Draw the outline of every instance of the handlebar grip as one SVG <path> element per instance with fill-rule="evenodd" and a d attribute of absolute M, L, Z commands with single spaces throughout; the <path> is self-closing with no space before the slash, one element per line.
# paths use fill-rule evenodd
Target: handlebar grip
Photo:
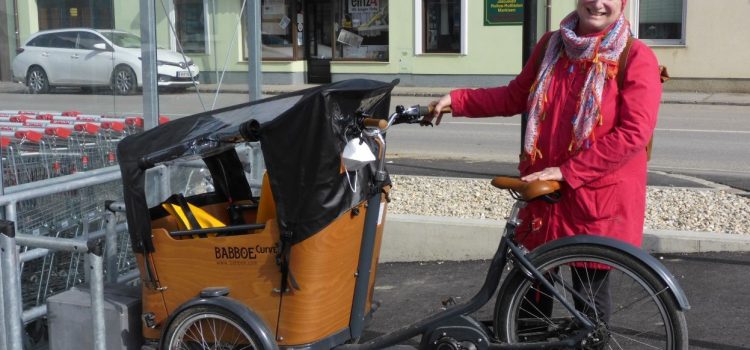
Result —
<path fill-rule="evenodd" d="M 388 121 L 384 119 L 366 118 L 365 117 L 362 124 L 366 127 L 373 127 L 381 129 L 386 129 L 388 125 Z"/>
<path fill-rule="evenodd" d="M 434 106 L 429 105 L 431 106 L 421 107 L 420 108 L 420 115 L 425 116 L 432 114 L 434 111 Z M 450 107 L 444 107 L 441 111 L 441 113 L 452 113 L 452 108 Z"/>

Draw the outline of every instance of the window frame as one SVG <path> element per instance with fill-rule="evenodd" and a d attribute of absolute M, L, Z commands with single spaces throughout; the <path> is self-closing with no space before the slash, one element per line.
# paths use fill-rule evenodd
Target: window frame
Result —
<path fill-rule="evenodd" d="M 461 18 L 460 48 L 459 52 L 426 52 L 424 47 L 425 43 L 425 32 L 424 28 L 425 22 L 425 16 L 423 4 L 424 0 L 414 0 L 414 46 L 415 55 L 468 55 L 468 0 L 460 0 Z"/>
<path fill-rule="evenodd" d="M 48 43 L 46 47 L 54 49 L 76 49 L 77 45 L 78 35 L 76 31 L 66 30 L 68 31 L 63 31 L 52 33 L 53 34 Z M 72 46 L 60 46 L 61 43 L 70 43 L 72 38 Z"/>
<path fill-rule="evenodd" d="M 686 46 L 687 43 L 686 34 L 687 8 L 688 4 L 688 0 L 680 0 L 682 3 L 681 39 L 656 39 L 640 38 L 639 32 L 640 22 L 640 2 L 643 0 L 639 0 L 632 3 L 634 4 L 631 8 L 631 12 L 632 24 L 631 29 L 636 38 L 637 38 L 650 46 Z"/>

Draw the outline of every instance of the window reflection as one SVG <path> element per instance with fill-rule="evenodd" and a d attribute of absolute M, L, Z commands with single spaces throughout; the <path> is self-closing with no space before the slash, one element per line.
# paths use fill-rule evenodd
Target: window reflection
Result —
<path fill-rule="evenodd" d="M 103 29 L 108 29 L 113 28 L 113 0 L 98 0 L 95 2 L 88 0 L 36 0 L 38 20 L 38 25 L 40 30 L 73 27 L 85 27 Z"/>
<path fill-rule="evenodd" d="M 639 13 L 638 34 L 639 38 L 644 39 L 676 41 L 683 41 L 683 12 L 684 0 L 641 0 L 639 4 Z"/>
<path fill-rule="evenodd" d="M 175 18 L 175 23 L 177 38 L 184 51 L 190 53 L 201 53 L 206 52 L 206 22 L 204 16 L 204 0 L 174 0 Z"/>
<path fill-rule="evenodd" d="M 383 61 L 388 59 L 388 40 L 389 36 L 388 15 L 388 0 L 374 0 L 362 1 L 338 0 L 341 10 L 333 29 L 336 34 L 335 49 L 335 57 L 345 59 L 355 59 Z"/>
<path fill-rule="evenodd" d="M 360 1 L 346 0 L 296 1 L 288 0 L 265 0 L 261 8 L 261 24 L 262 56 L 264 60 L 299 60 L 306 59 L 387 61 L 388 57 L 388 37 L 389 33 L 388 16 L 388 0 L 364 0 Z M 245 42 L 244 33 L 245 18 L 243 12 L 243 46 Z M 243 58 L 247 59 L 247 48 L 243 47 Z"/>
<path fill-rule="evenodd" d="M 461 48 L 461 5 L 459 0 L 424 0 L 424 39 L 424 51 L 430 53 L 459 53 Z"/>

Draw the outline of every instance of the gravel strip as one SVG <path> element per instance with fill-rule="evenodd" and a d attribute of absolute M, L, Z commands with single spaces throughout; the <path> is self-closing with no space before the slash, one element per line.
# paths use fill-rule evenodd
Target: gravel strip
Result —
<path fill-rule="evenodd" d="M 471 218 L 504 219 L 508 214 L 513 201 L 507 191 L 500 191 L 490 185 L 488 179 L 472 179 L 391 175 L 394 186 L 391 195 L 392 201 L 389 205 L 389 213 Z M 711 232 L 750 235 L 750 199 L 723 190 L 653 187 L 647 189 L 647 205 L 645 225 L 649 229 Z"/>

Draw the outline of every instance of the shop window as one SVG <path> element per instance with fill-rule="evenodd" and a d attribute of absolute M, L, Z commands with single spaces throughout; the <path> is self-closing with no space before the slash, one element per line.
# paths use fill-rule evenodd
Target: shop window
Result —
<path fill-rule="evenodd" d="M 681 45 L 685 44 L 685 0 L 640 0 L 637 5 L 637 36 L 648 44 Z"/>
<path fill-rule="evenodd" d="M 415 31 L 416 37 L 415 44 L 416 54 L 429 53 L 447 53 L 466 54 L 467 0 L 415 0 Z"/>
<path fill-rule="evenodd" d="M 100 29 L 107 29 L 112 28 L 113 18 L 113 0 L 97 0 L 95 6 L 93 1 L 85 0 L 36 0 L 39 30 L 79 27 L 86 27 Z"/>
<path fill-rule="evenodd" d="M 340 11 L 336 11 L 334 18 L 333 30 L 335 34 L 334 53 L 334 59 L 388 61 L 389 43 L 388 0 L 340 0 Z"/>
<path fill-rule="evenodd" d="M 178 40 L 185 53 L 207 53 L 206 26 L 206 18 L 204 6 L 204 0 L 174 0 L 175 22 L 175 28 Z"/>
<path fill-rule="evenodd" d="M 295 36 L 292 34 L 299 31 L 294 28 L 302 28 L 301 4 L 296 3 L 298 15 L 291 15 L 294 11 L 291 0 L 265 0 L 261 6 L 261 43 L 262 59 L 266 60 L 283 59 L 292 59 L 296 57 L 296 53 L 294 48 Z M 242 35 L 243 59 L 247 60 L 248 55 L 246 38 L 247 8 L 242 13 L 241 25 L 242 29 Z M 302 35 L 297 35 L 298 40 L 302 40 Z M 248 0 L 247 4 L 253 6 Z"/>

